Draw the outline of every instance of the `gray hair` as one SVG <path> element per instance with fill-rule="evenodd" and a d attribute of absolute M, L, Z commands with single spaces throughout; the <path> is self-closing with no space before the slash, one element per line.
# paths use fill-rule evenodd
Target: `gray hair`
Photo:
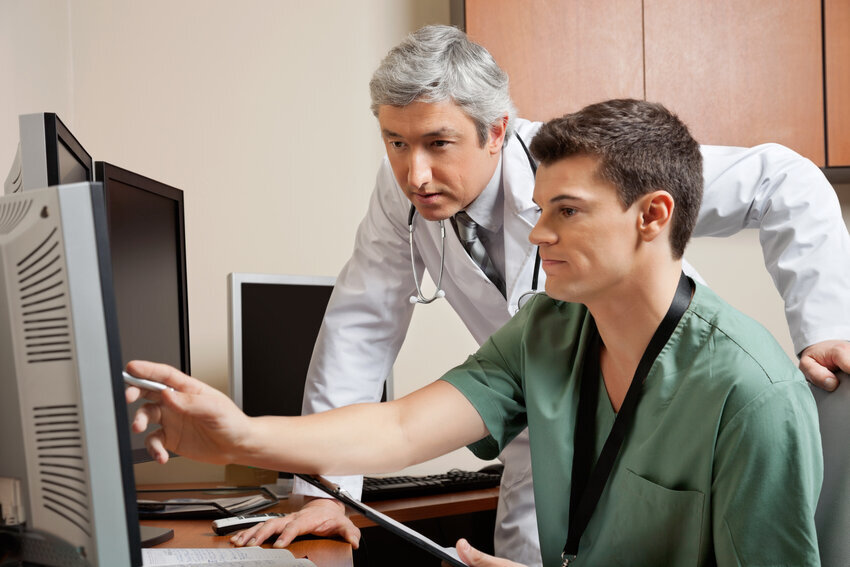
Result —
<path fill-rule="evenodd" d="M 485 48 L 469 40 L 464 32 L 454 27 L 441 25 L 426 26 L 411 34 L 400 44 L 392 49 L 383 60 L 370 81 L 371 110 L 377 118 L 380 105 L 403 107 L 416 101 L 431 103 L 452 100 L 473 120 L 482 146 L 486 143 L 490 129 L 508 115 L 505 143 L 512 133 L 516 111 L 508 91 L 508 77 Z"/>

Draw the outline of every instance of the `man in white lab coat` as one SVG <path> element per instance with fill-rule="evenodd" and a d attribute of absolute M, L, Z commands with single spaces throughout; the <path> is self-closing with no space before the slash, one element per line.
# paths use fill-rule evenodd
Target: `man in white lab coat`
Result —
<path fill-rule="evenodd" d="M 358 230 L 353 255 L 339 275 L 316 345 L 308 377 L 303 408 L 306 414 L 378 398 L 408 329 L 417 293 L 412 269 L 420 280 L 425 268 L 436 282 L 441 272 L 441 220 L 445 221 L 445 247 L 442 288 L 448 301 L 480 345 L 513 316 L 523 295 L 531 289 L 536 251 L 527 238 L 539 215 L 532 198 L 535 168 L 525 148 L 541 125 L 515 118 L 506 76 L 484 48 L 469 41 L 462 32 L 446 26 L 429 26 L 416 32 L 389 53 L 371 80 L 372 108 L 379 122 L 388 157 L 381 164 L 367 213 Z M 788 322 L 804 373 L 814 383 L 830 391 L 837 385 L 833 370 L 850 366 L 850 295 L 845 292 L 850 276 L 850 243 L 834 192 L 817 167 L 783 146 L 766 145 L 748 149 L 703 146 L 705 195 L 694 236 L 727 236 L 746 228 L 759 228 L 766 265 L 785 302 Z M 496 554 L 527 565 L 540 565 L 527 436 L 522 434 L 503 451 L 504 471 L 498 509 L 495 544 Z M 339 534 L 356 545 L 360 532 L 344 518 L 341 504 L 317 498 L 299 512 L 237 534 L 233 542 L 240 546 L 281 533 L 275 545 L 286 546 L 298 533 Z M 477 223 L 479 237 L 496 271 L 495 284 L 462 246 L 452 217 L 463 210 Z M 356 496 L 360 494 L 360 477 L 337 479 Z M 410 204 L 414 206 L 412 267 L 408 241 Z M 295 489 L 320 497 L 303 485 Z"/>

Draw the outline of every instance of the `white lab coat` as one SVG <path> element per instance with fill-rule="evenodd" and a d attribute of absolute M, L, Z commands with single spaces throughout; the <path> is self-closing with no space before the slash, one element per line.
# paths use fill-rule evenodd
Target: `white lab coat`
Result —
<path fill-rule="evenodd" d="M 787 316 L 797 350 L 830 337 L 850 339 L 850 297 L 845 287 L 850 278 L 850 243 L 834 191 L 817 167 L 785 147 L 770 144 L 750 149 L 703 147 L 706 190 L 695 236 L 726 236 L 748 227 L 760 227 L 766 264 L 786 303 Z M 416 293 L 411 272 L 407 219 L 410 204 L 397 184 L 386 157 L 380 166 L 367 214 L 359 226 L 352 256 L 339 275 L 316 344 L 305 390 L 303 413 L 315 413 L 347 404 L 379 400 L 384 378 L 388 376 L 407 331 L 414 307 L 408 298 Z M 534 177 L 525 152 L 515 139 L 509 139 L 502 153 L 506 300 L 466 253 L 447 222 L 443 284 L 447 299 L 480 345 L 516 312 L 518 298 L 530 288 L 536 251 L 527 238 L 538 216 L 532 200 Z M 500 494 L 495 541 L 497 554 L 530 566 L 540 564 L 526 431 L 503 450 L 504 471 Z M 417 216 L 415 223 L 415 263 L 420 277 L 425 267 L 436 282 L 440 264 L 440 232 L 437 222 L 427 222 Z M 541 124 L 518 119 L 514 126 L 527 145 Z M 337 478 L 357 498 L 361 486 L 359 477 Z M 311 487 L 298 482 L 295 491 L 322 496 Z M 540 290 L 546 277 L 540 270 Z"/>

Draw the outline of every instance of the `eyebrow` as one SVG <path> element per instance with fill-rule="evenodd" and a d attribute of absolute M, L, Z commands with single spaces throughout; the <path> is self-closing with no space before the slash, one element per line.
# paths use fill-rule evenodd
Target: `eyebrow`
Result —
<path fill-rule="evenodd" d="M 563 195 L 558 195 L 550 199 L 549 202 L 553 204 L 558 202 L 565 201 L 575 201 L 580 203 L 584 203 L 588 200 L 574 195 L 566 194 L 561 194 Z M 539 205 L 536 200 L 532 198 L 532 202 Z"/>
<path fill-rule="evenodd" d="M 447 127 L 443 127 L 423 134 L 422 137 L 442 137 L 446 136 L 453 137 L 461 137 L 461 132 L 455 129 Z M 387 129 L 382 129 L 382 133 L 384 137 L 405 138 L 403 136 Z"/>

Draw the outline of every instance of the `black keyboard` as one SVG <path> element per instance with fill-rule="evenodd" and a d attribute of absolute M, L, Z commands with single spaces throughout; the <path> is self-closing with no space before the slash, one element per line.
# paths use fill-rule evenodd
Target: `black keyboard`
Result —
<path fill-rule="evenodd" d="M 362 501 L 372 501 L 423 496 L 495 487 L 499 485 L 501 478 L 501 473 L 466 471 L 454 469 L 446 473 L 434 475 L 416 476 L 370 477 L 364 477 Z"/>

